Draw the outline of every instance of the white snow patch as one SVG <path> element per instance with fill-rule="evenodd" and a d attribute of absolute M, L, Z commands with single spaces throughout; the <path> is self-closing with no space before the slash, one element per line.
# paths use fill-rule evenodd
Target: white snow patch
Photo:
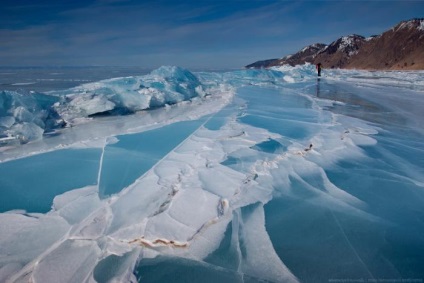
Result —
<path fill-rule="evenodd" d="M 354 41 L 352 37 L 350 36 L 345 36 L 341 38 L 343 39 L 342 40 L 338 50 L 344 50 L 346 47 L 351 46 L 353 45 Z"/>
<path fill-rule="evenodd" d="M 296 80 L 292 77 L 287 75 L 283 77 L 284 80 L 289 83 L 294 83 L 295 81 Z"/>
<path fill-rule="evenodd" d="M 419 26 L 418 25 L 418 30 L 423 31 L 424 31 L 424 20 L 421 20 Z"/>

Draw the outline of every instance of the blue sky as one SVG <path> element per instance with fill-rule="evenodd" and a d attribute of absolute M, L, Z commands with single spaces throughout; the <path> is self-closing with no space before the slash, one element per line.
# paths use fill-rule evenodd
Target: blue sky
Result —
<path fill-rule="evenodd" d="M 102 65 L 135 66 L 153 68 L 163 65 L 176 65 L 188 68 L 239 68 L 258 60 L 282 57 L 295 52 L 312 43 L 329 43 L 341 36 L 354 33 L 366 36 L 381 33 L 403 20 L 424 16 L 424 1 L 317 1 L 237 0 L 149 0 L 145 1 L 129 0 L 2 0 L 0 7 L 0 66 L 50 66 L 54 65 L 69 66 Z"/>

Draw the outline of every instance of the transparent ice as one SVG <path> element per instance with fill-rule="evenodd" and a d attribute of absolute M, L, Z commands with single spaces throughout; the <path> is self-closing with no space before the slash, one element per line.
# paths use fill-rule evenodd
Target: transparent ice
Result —
<path fill-rule="evenodd" d="M 418 280 L 424 278 L 424 167 L 423 134 L 424 72 L 380 72 L 325 70 L 322 78 L 316 77 L 313 65 L 262 70 L 240 70 L 228 72 L 193 72 L 177 67 L 162 67 L 146 75 L 109 79 L 45 93 L 14 90 L 2 91 L 0 99 L 0 282 L 328 282 L 332 280 L 368 280 L 403 279 Z"/>

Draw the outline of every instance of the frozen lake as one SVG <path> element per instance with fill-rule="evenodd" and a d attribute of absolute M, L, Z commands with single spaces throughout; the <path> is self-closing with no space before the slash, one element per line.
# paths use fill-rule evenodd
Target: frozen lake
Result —
<path fill-rule="evenodd" d="M 295 67 L 282 67 L 271 70 L 240 70 L 228 72 L 191 72 L 182 68 L 162 67 L 148 74 L 119 73 L 116 78 L 65 87 L 32 89 L 29 84 L 19 90 L 5 86 L 0 98 L 0 282 L 185 282 L 348 282 L 379 282 L 383 280 L 413 280 L 403 282 L 424 282 L 424 240 L 424 72 L 379 72 L 324 70 L 324 76 L 318 80 L 312 65 Z"/>

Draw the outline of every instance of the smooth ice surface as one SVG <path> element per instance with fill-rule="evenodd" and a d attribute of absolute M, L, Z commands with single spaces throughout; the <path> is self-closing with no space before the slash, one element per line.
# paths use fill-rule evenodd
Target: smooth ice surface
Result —
<path fill-rule="evenodd" d="M 83 149 L 77 150 L 65 149 L 37 155 L 22 159 L 18 159 L 3 163 L 0 163 L 0 193 L 2 197 L 0 203 L 0 212 L 16 209 L 21 209 L 32 212 L 40 212 L 45 213 L 50 211 L 54 197 L 63 193 L 68 190 L 79 188 L 90 185 L 95 185 L 97 180 L 96 176 L 99 166 L 100 149 Z"/>
<path fill-rule="evenodd" d="M 324 77 L 317 79 L 313 65 L 295 67 L 285 66 L 268 70 L 240 70 L 228 72 L 195 72 L 176 67 L 162 67 L 146 75 L 116 78 L 40 93 L 30 91 L 31 84 L 24 85 L 27 91 L 12 89 L 2 91 L 0 97 L 0 194 L 0 282 L 329 282 L 333 280 L 352 280 L 356 282 L 381 282 L 385 280 L 422 280 L 424 256 L 424 171 L 423 130 L 424 72 L 379 72 L 324 70 Z"/>

